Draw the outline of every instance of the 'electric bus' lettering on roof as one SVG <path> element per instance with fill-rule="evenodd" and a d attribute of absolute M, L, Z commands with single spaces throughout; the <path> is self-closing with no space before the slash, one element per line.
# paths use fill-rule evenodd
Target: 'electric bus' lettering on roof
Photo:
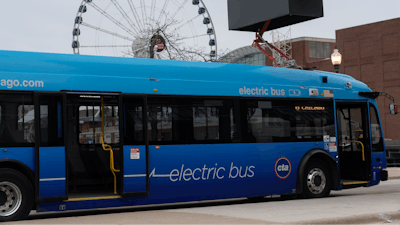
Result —
<path fill-rule="evenodd" d="M 285 96 L 285 94 L 286 94 L 284 89 L 275 89 L 271 87 L 270 88 L 266 88 L 262 87 L 260 89 L 259 87 L 253 88 L 246 88 L 244 85 L 244 87 L 239 89 L 240 96 L 241 95 L 252 95 L 273 96 Z"/>

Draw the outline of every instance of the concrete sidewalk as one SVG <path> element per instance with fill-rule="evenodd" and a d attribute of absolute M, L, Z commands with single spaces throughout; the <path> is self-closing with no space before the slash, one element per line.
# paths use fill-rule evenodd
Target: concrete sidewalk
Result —
<path fill-rule="evenodd" d="M 400 167 L 389 167 L 387 168 L 388 172 L 388 178 L 391 179 L 400 179 Z"/>

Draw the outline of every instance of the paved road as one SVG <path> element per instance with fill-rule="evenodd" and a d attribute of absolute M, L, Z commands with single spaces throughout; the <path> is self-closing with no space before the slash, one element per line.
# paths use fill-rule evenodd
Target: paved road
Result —
<path fill-rule="evenodd" d="M 287 200 L 277 197 L 268 198 L 257 201 L 253 201 L 245 199 L 239 199 L 190 204 L 172 204 L 165 206 L 130 207 L 128 208 L 93 210 L 74 212 L 35 214 L 33 212 L 27 220 L 9 223 L 5 224 L 266 224 L 289 223 L 339 224 L 362 223 L 384 223 L 383 217 L 391 216 L 391 221 L 400 224 L 400 179 L 385 181 L 379 186 L 367 188 L 360 188 L 335 192 L 332 192 L 330 197 L 321 199 L 303 199 Z"/>

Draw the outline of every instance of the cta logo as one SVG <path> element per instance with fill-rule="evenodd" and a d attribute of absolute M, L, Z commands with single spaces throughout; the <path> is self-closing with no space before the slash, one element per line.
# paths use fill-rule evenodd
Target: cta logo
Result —
<path fill-rule="evenodd" d="M 281 179 L 286 179 L 290 174 L 292 169 L 290 161 L 285 157 L 281 157 L 276 161 L 275 166 L 275 174 Z"/>

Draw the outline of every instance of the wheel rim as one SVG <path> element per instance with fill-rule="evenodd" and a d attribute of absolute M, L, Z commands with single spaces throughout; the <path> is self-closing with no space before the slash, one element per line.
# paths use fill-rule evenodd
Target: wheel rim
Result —
<path fill-rule="evenodd" d="M 20 208 L 22 201 L 22 194 L 19 188 L 14 184 L 10 182 L 0 182 L 0 193 L 1 193 L 6 196 L 6 198 L 5 202 L 1 205 L 0 206 L 0 216 L 4 216 L 3 217 L 12 215 L 13 214 Z"/>
<path fill-rule="evenodd" d="M 313 168 L 315 169 L 310 170 L 307 176 L 307 185 L 309 190 L 314 194 L 321 194 L 324 190 L 326 186 L 326 178 L 324 173 L 321 169 L 317 168 Z"/>

